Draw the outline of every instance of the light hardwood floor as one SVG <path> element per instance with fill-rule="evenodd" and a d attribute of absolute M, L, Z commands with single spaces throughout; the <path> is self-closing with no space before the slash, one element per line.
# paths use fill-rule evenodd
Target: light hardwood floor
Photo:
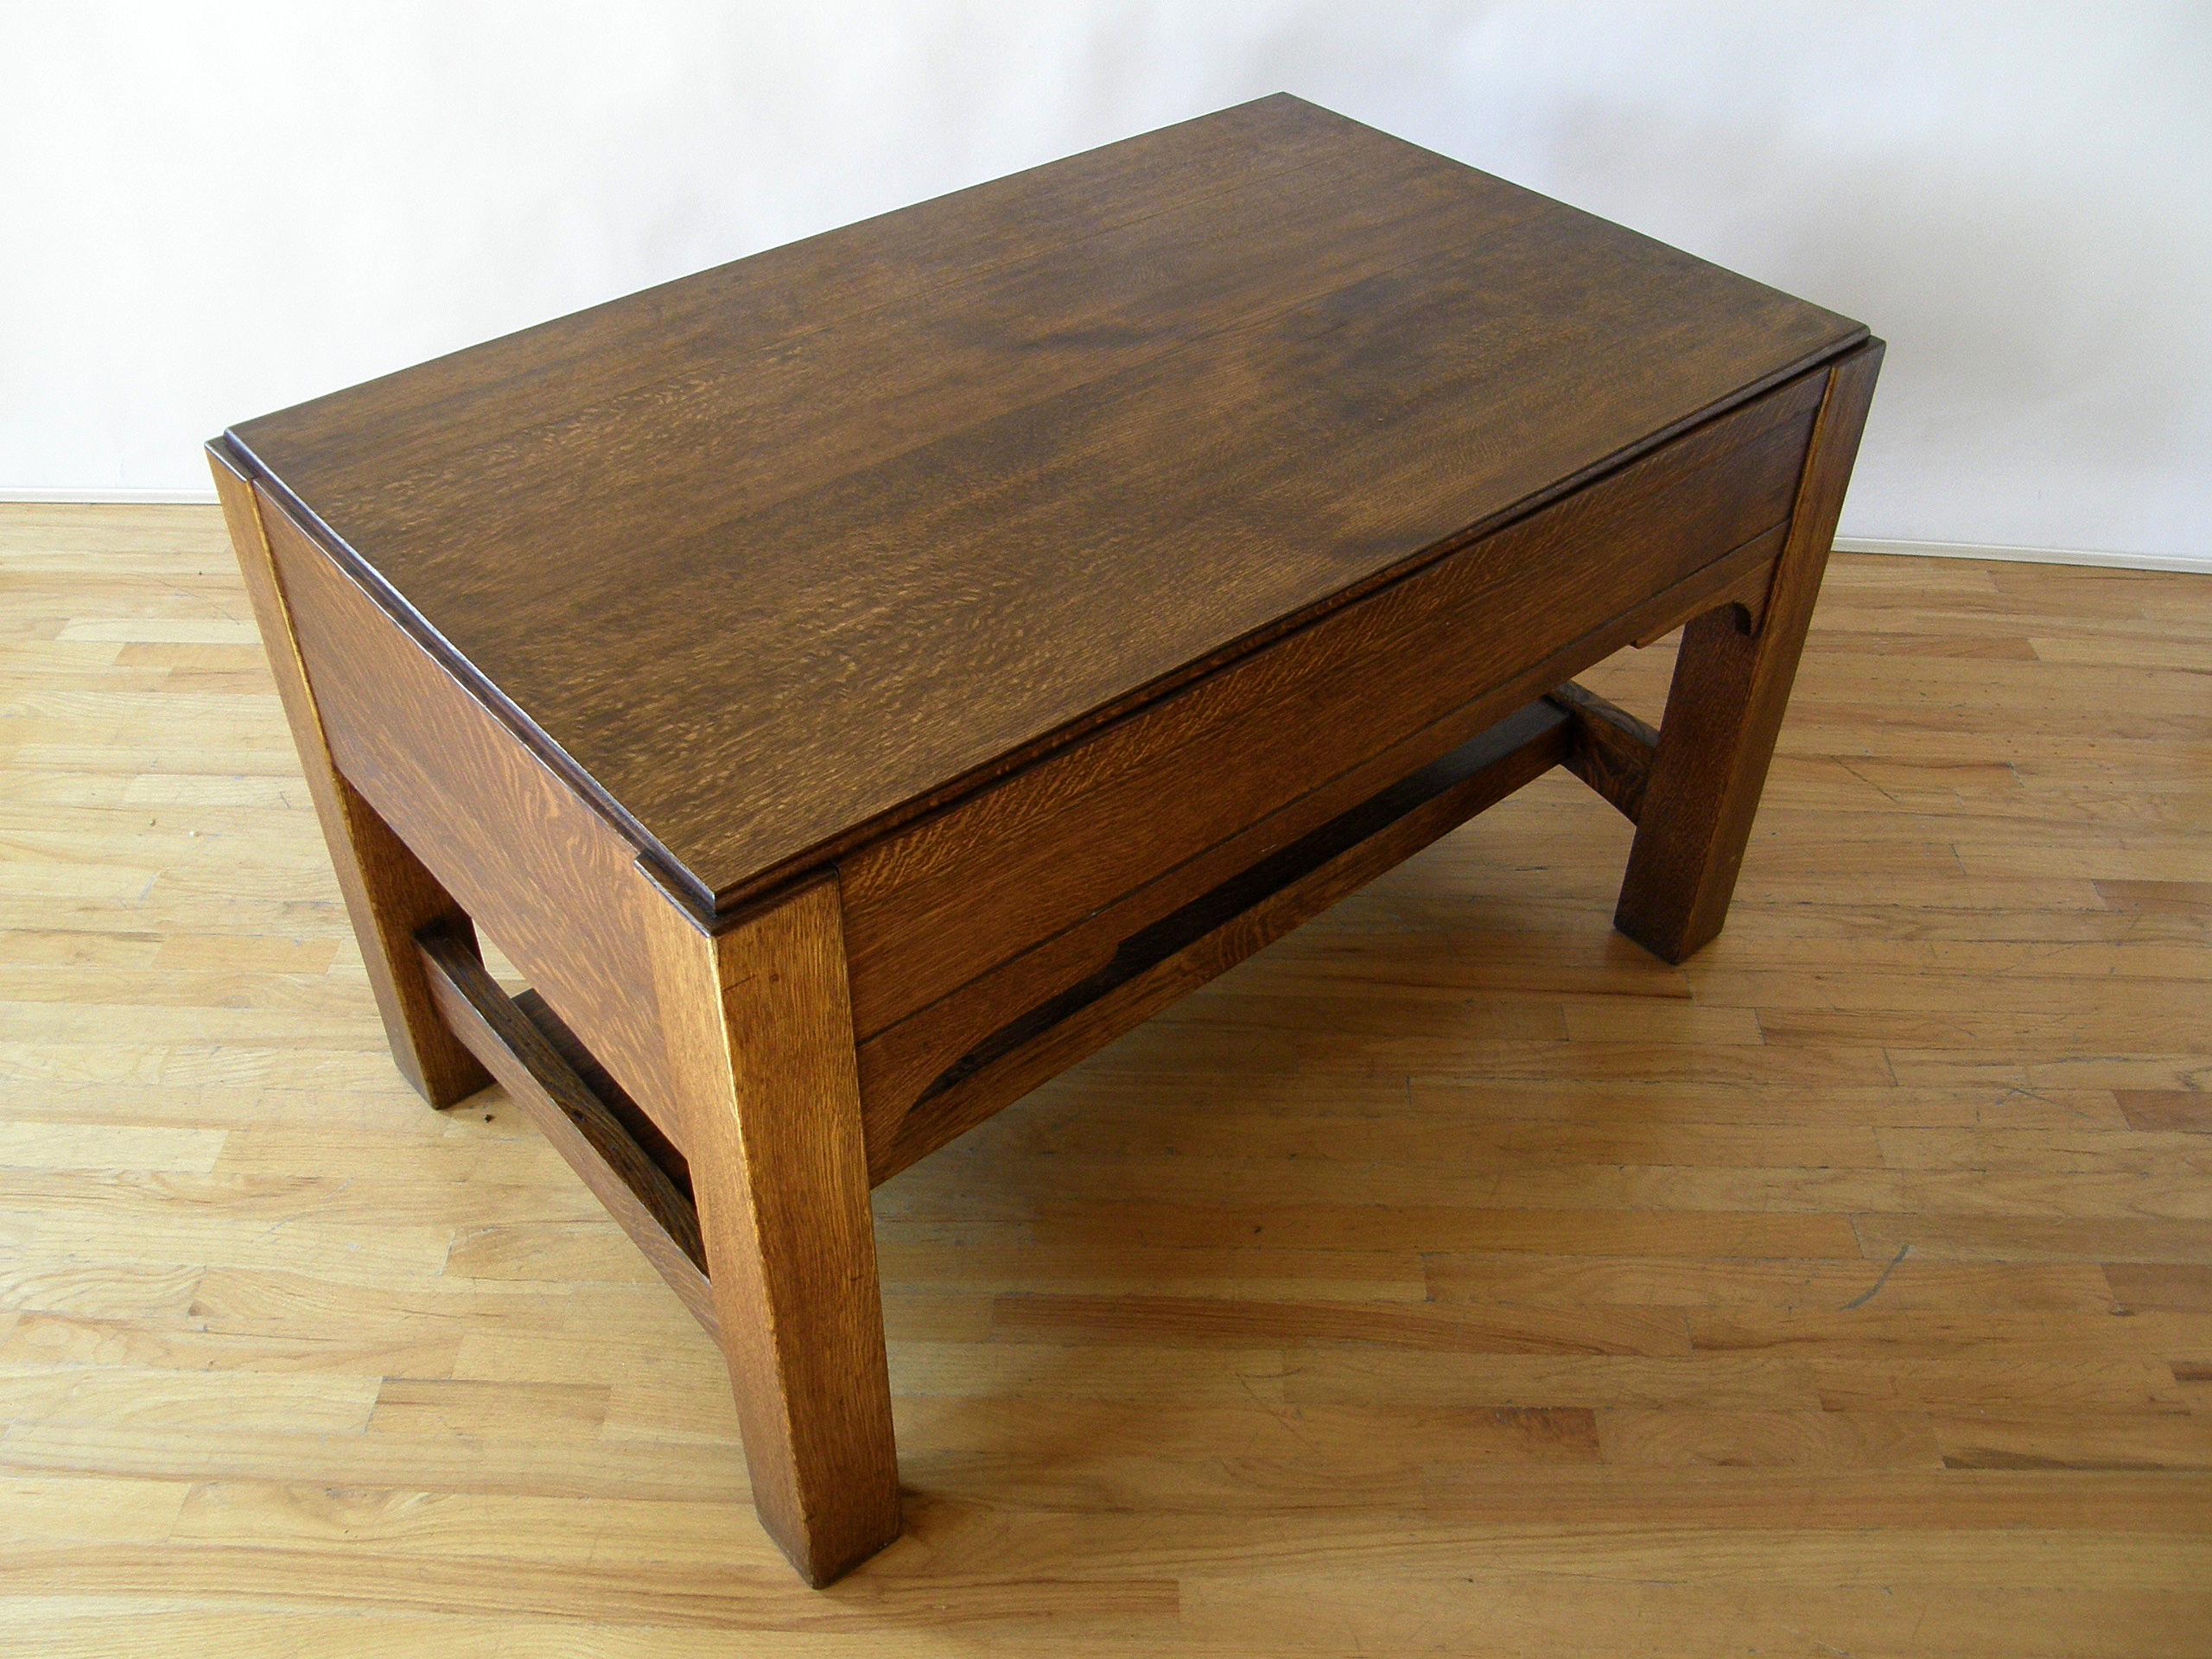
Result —
<path fill-rule="evenodd" d="M 829 1593 L 804 1591 L 753 1522 L 717 1356 L 592 1198 L 495 1091 L 439 1117 L 392 1071 L 214 509 L 0 509 L 0 1650 L 91 1656 L 1157 1654 L 2183 1656 L 2212 1650 L 2212 580 L 1849 556 L 1833 569 L 1729 931 L 1687 969 L 1663 967 L 1609 931 L 1628 826 L 1560 772 L 877 1192 L 910 1535 Z M 1591 677 L 1599 690 L 1656 715 L 1670 657 L 1661 646 Z"/>

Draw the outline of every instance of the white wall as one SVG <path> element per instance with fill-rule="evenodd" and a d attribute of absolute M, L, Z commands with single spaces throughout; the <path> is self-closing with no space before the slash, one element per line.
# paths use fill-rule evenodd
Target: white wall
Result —
<path fill-rule="evenodd" d="M 227 423 L 690 270 L 1268 91 L 1286 88 L 1866 320 L 1892 344 L 1845 531 L 1853 536 L 2114 551 L 2212 564 L 2212 6 L 1853 4 L 1727 0 L 1690 5 L 1329 0 L 1166 3 L 607 0 L 232 0 L 210 7 L 0 0 L 0 486 L 28 492 L 204 492 L 197 443 Z"/>

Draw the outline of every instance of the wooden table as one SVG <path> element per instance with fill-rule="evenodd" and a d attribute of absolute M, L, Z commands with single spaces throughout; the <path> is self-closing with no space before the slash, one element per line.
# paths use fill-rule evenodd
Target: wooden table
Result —
<path fill-rule="evenodd" d="M 229 523 L 397 1063 L 435 1106 L 499 1081 L 518 1098 L 726 1351 L 760 1520 L 810 1583 L 827 1582 L 895 1535 L 899 1509 L 869 1188 L 1554 765 L 1570 767 L 1637 824 L 1615 925 L 1669 961 L 1698 949 L 1725 918 L 1882 351 L 1861 326 L 1293 99 L 1275 96 L 762 254 L 238 426 L 209 446 Z M 1589 664 L 1689 624 L 1661 732 L 1570 683 Z M 480 927 L 532 982 L 510 999 L 479 960 Z"/>

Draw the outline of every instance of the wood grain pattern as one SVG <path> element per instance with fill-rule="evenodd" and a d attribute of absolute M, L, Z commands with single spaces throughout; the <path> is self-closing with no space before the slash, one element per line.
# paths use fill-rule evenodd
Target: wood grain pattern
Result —
<path fill-rule="evenodd" d="M 1091 975 L 1049 999 L 1021 1007 L 1001 1006 L 1001 1024 L 917 1091 L 879 1154 L 872 1154 L 872 1176 L 880 1180 L 910 1165 L 1160 1010 L 1204 984 L 1567 759 L 1568 720 L 1541 700 L 1150 924 L 1120 940 L 1112 957 Z"/>
<path fill-rule="evenodd" d="M 473 943 L 451 929 L 434 928 L 417 937 L 432 994 L 442 1019 L 554 1146 L 709 1334 L 719 1338 L 718 1318 L 707 1279 L 707 1260 L 686 1167 L 679 1180 L 641 1147 L 630 1125 L 637 1109 L 621 1111 L 563 1054 L 563 1046 L 532 1020 L 528 1006 L 507 996 L 468 946 Z"/>
<path fill-rule="evenodd" d="M 850 1014 L 834 880 L 810 884 L 728 931 L 709 936 L 668 903 L 646 917 L 677 1077 L 695 1198 L 758 1512 L 763 1525 L 810 1585 L 824 1585 L 890 1542 L 899 1529 L 899 1484 Z"/>
<path fill-rule="evenodd" d="M 1880 365 L 1883 344 L 1877 340 L 1859 347 L 1831 369 L 1785 544 L 1757 632 L 1748 632 L 1725 607 L 1692 623 L 1678 660 L 1616 916 L 1620 930 L 1668 961 L 1679 962 L 1717 935 L 1726 918 L 1811 616 Z"/>
<path fill-rule="evenodd" d="M 226 454 L 210 448 L 209 461 L 252 610 L 266 647 L 329 852 L 370 970 L 370 980 L 397 1066 L 432 1105 L 444 1108 L 475 1092 L 489 1080 L 484 1069 L 440 1022 L 411 942 L 418 930 L 441 921 L 465 931 L 468 921 L 454 899 L 340 772 L 331 756 L 324 716 L 300 658 L 292 611 L 252 487 Z"/>
<path fill-rule="evenodd" d="M 900 1507 L 869 1189 L 1564 760 L 1649 818 L 1620 912 L 1636 917 L 1659 863 L 1705 858 L 1685 902 L 1718 926 L 1813 597 L 1859 417 L 1835 390 L 1867 357 L 1859 326 L 1301 104 L 1271 101 L 1056 173 L 1091 222 L 1039 241 L 1007 219 L 1055 188 L 988 191 L 842 238 L 874 285 L 783 255 L 246 424 L 212 446 L 256 530 L 282 645 L 307 705 L 306 764 L 378 820 L 437 904 L 394 1007 L 413 994 L 509 1089 L 720 1341 L 763 1527 L 810 1585 L 827 1584 L 898 1535 Z M 1560 683 L 1611 650 L 1718 604 L 1760 640 L 1709 801 L 1668 770 L 1670 747 Z M 536 986 L 524 1003 L 501 990 L 455 900 Z M 405 1423 L 460 1398 L 424 1378 L 377 1405 Z M 391 955 L 389 916 L 363 945 Z"/>
<path fill-rule="evenodd" d="M 1657 740 L 1657 731 L 1635 715 L 1571 681 L 1547 695 L 1573 721 L 1573 740 L 1566 765 L 1633 823 L 1640 817 Z"/>
<path fill-rule="evenodd" d="M 1603 925 L 1631 829 L 1573 778 L 1546 777 L 874 1194 L 908 1530 L 827 1597 L 801 1586 L 752 1519 L 729 1384 L 718 1351 L 503 1090 L 433 1115 L 396 1072 L 236 566 L 213 507 L 0 507 L 0 1649 L 67 1659 L 777 1652 L 1247 1653 L 1643 1656 L 1713 1649 L 2003 1658 L 2196 1653 L 2212 1624 L 2212 1386 L 2177 1376 L 2212 1353 L 2212 1226 L 2203 1216 L 2212 1061 L 2198 1007 L 2212 973 L 2212 857 L 2202 830 L 2212 597 L 2204 577 L 1843 555 L 1831 561 L 1726 931 L 1685 968 L 1662 965 Z M 1675 646 L 1605 662 L 1584 683 L 1656 719 Z"/>
<path fill-rule="evenodd" d="M 623 1086 L 680 1146 L 683 1135 L 641 916 L 665 902 L 658 886 L 639 868 L 632 847 L 398 627 L 281 507 L 264 502 L 263 518 L 314 681 L 332 752 L 347 779 L 371 802 Z"/>
<path fill-rule="evenodd" d="M 1025 1007 L 1056 995 L 1107 965 L 1127 938 L 1428 763 L 1440 743 L 1464 744 L 1515 702 L 1552 685 L 1569 667 L 1620 649 L 1664 616 L 1695 615 L 1749 581 L 1766 582 L 1783 537 L 1779 526 L 1669 588 L 1440 720 L 1368 755 L 1361 763 L 1076 924 L 1051 936 L 862 1042 L 860 1060 L 871 1167 L 887 1172 L 900 1119 L 931 1079 L 1001 1022 L 1007 1007 Z"/>
<path fill-rule="evenodd" d="M 232 440 L 459 675 L 519 709 L 546 762 L 667 861 L 692 893 L 732 907 L 747 894 L 999 774 L 1587 480 L 1850 346 L 1859 325 L 1294 99 L 1277 97 L 698 277 L 235 428 Z"/>
<path fill-rule="evenodd" d="M 680 1658 L 837 1643 L 884 1655 L 1412 1652 L 1888 1652 L 1972 1659 L 2195 1653 L 2212 1624 L 2212 1390 L 2178 1377 L 2212 1351 L 2212 1226 L 2203 1216 L 2212 1058 L 2196 1007 L 2212 974 L 2212 865 L 2192 799 L 2212 738 L 2192 670 L 2212 649 L 2204 577 L 1839 555 L 1829 568 L 1726 933 L 1675 969 L 1603 927 L 1631 828 L 1574 778 L 1548 776 L 874 1193 L 908 1533 L 827 1598 L 802 1587 L 753 1518 L 722 1356 L 502 1090 L 431 1114 L 394 1071 L 282 709 L 213 506 L 0 506 L 0 1648 L 71 1659 L 600 1652 Z M 1670 643 L 1602 663 L 1584 684 L 1655 717 L 1675 653 Z"/>
<path fill-rule="evenodd" d="M 1622 643 L 1608 626 L 1785 520 L 1821 383 L 1816 374 L 1707 425 L 1607 479 L 1259 651 L 1182 692 L 842 861 L 855 1014 L 864 1035 L 871 1035 L 1373 756 L 1401 744 L 1403 771 L 1423 765 Z"/>

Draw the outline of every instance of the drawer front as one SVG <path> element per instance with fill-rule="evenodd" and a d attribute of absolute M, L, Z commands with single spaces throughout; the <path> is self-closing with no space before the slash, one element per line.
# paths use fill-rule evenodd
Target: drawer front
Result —
<path fill-rule="evenodd" d="M 1417 766 L 1460 741 L 1439 727 L 1449 716 L 1786 519 L 1827 373 L 1818 370 L 1701 427 L 1570 495 L 1326 616 L 841 861 L 855 1018 L 865 1039 L 1097 912 L 1387 749 Z M 1560 672 L 1566 678 L 1618 642 Z"/>

